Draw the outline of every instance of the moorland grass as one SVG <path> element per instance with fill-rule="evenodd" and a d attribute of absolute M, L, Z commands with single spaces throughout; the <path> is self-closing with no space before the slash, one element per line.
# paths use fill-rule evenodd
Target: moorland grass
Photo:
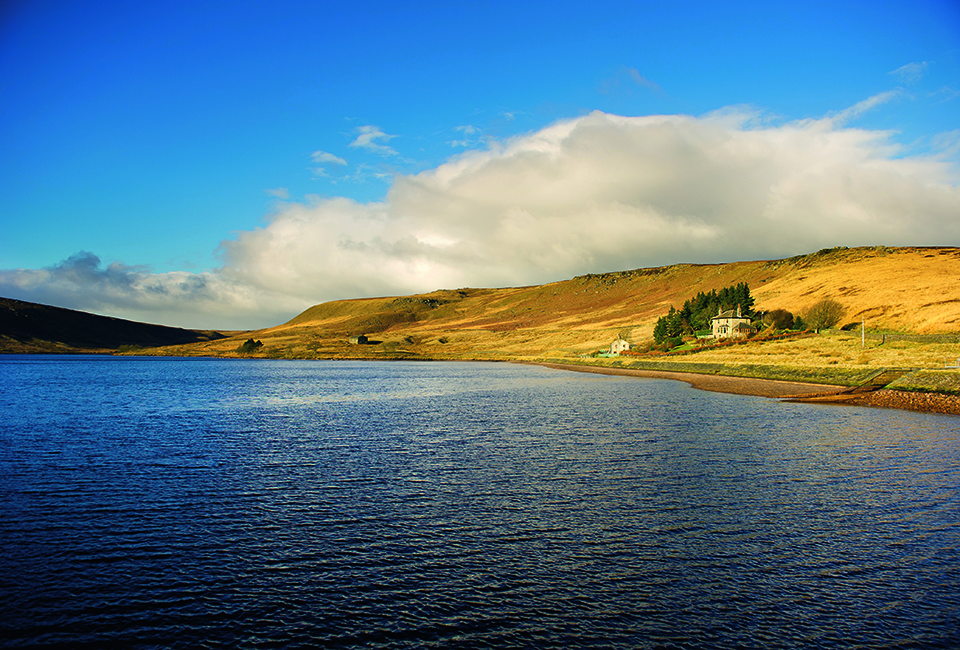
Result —
<path fill-rule="evenodd" d="M 930 370 L 920 370 L 907 374 L 890 384 L 887 388 L 906 391 L 930 393 L 939 393 L 960 395 L 960 369 L 932 369 Z"/>

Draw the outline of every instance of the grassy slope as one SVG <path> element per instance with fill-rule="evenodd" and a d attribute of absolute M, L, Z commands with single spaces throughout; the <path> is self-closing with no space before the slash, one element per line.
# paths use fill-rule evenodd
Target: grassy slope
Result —
<path fill-rule="evenodd" d="M 846 308 L 844 323 L 858 323 L 865 318 L 868 329 L 932 334 L 960 332 L 960 248 L 884 248 L 836 249 L 785 260 L 706 265 L 681 265 L 586 276 L 540 286 L 496 289 L 444 290 L 418 296 L 337 301 L 314 306 L 283 325 L 233 338 L 166 349 L 167 354 L 232 355 L 244 337 L 251 335 L 265 344 L 258 356 L 288 358 L 392 358 L 522 360 L 573 360 L 607 346 L 619 333 L 636 344 L 650 339 L 657 318 L 695 294 L 747 281 L 760 310 L 783 308 L 798 314 L 825 296 L 839 300 Z M 743 375 L 745 366 L 752 367 L 754 376 L 787 375 L 821 382 L 851 382 L 875 369 L 886 366 L 935 368 L 960 356 L 960 346 L 954 343 L 917 343 L 869 341 L 864 352 L 859 334 L 842 334 L 771 343 L 756 344 L 643 363 Z M 362 332 L 378 343 L 352 346 L 346 339 Z"/>

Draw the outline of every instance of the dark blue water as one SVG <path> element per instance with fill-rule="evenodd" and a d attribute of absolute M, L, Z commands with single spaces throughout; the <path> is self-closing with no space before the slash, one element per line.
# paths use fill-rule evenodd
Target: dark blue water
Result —
<path fill-rule="evenodd" d="M 960 418 L 885 410 L 806 405 L 694 391 L 682 383 L 600 376 L 502 364 L 318 362 L 0 356 L 0 641 L 4 647 L 358 647 L 889 648 L 957 647 L 960 635 Z"/>

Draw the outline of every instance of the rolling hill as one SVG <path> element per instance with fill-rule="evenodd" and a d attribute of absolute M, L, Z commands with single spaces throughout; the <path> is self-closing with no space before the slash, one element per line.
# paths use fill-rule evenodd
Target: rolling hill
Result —
<path fill-rule="evenodd" d="M 126 346 L 137 347 L 154 347 L 186 344 L 223 338 L 227 335 L 219 332 L 189 330 L 137 322 L 91 314 L 84 312 L 5 298 L 0 298 L 0 353 L 110 353 Z"/>
<path fill-rule="evenodd" d="M 960 332 L 960 247 L 899 248 L 873 247 L 826 249 L 816 253 L 779 260 L 702 265 L 688 264 L 588 275 L 544 285 L 495 289 L 469 288 L 440 290 L 422 295 L 341 300 L 315 305 L 282 325 L 229 338 L 177 345 L 156 352 L 189 355 L 233 355 L 244 338 L 252 337 L 264 343 L 255 356 L 295 358 L 529 359 L 574 357 L 606 347 L 619 333 L 635 344 L 650 339 L 657 318 L 697 294 L 746 281 L 759 310 L 785 309 L 800 314 L 822 298 L 834 298 L 844 306 L 844 324 L 866 323 L 867 330 L 934 335 Z M 352 344 L 348 339 L 363 334 L 371 340 L 365 345 Z"/>

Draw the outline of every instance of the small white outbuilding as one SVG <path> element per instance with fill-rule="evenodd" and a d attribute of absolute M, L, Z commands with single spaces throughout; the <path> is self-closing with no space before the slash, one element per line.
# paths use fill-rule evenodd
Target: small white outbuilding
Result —
<path fill-rule="evenodd" d="M 622 352 L 629 351 L 631 347 L 630 343 L 622 339 L 623 338 L 618 334 L 617 340 L 613 341 L 610 347 L 610 356 L 618 356 Z"/>

